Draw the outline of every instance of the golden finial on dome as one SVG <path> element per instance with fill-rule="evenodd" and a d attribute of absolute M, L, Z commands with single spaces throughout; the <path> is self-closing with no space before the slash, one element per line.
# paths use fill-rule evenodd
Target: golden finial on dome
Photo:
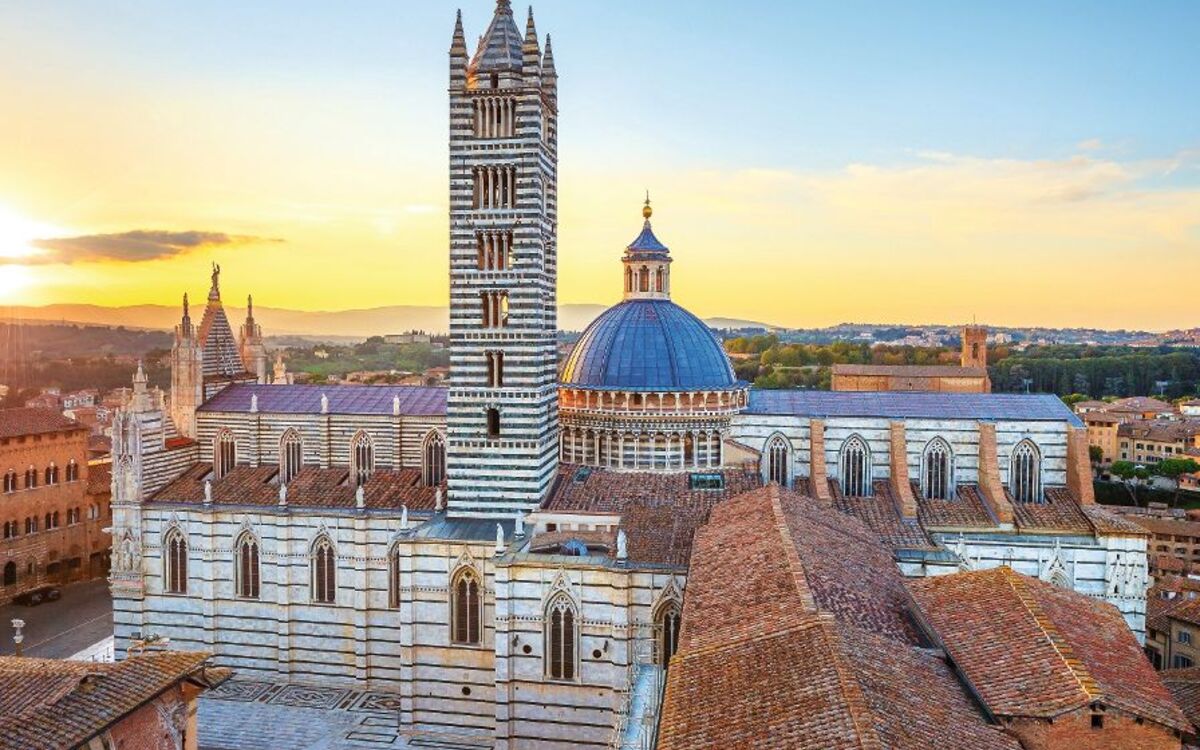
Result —
<path fill-rule="evenodd" d="M 652 215 L 652 209 L 650 204 L 650 200 L 648 190 L 646 192 L 646 197 L 644 205 L 642 212 L 643 216 L 646 220 L 650 219 Z"/>

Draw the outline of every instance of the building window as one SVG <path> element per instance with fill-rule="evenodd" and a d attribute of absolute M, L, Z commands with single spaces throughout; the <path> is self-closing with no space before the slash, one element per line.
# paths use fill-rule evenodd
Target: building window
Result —
<path fill-rule="evenodd" d="M 949 446 L 942 438 L 933 438 L 925 448 L 923 458 L 922 481 L 924 497 L 928 499 L 946 500 L 951 498 L 953 485 L 951 476 L 952 464 L 952 454 Z"/>
<path fill-rule="evenodd" d="M 185 594 L 187 590 L 187 577 L 188 549 L 186 540 L 179 528 L 173 528 L 167 534 L 166 540 L 163 546 L 163 572 L 165 592 L 175 594 Z"/>
<path fill-rule="evenodd" d="M 59 483 L 59 468 L 52 462 L 45 470 L 45 483 L 48 487 Z"/>
<path fill-rule="evenodd" d="M 438 486 L 444 481 L 446 460 L 445 451 L 445 441 L 441 434 L 435 430 L 430 432 L 425 439 L 422 453 L 423 457 L 422 468 L 422 481 L 425 486 Z"/>
<path fill-rule="evenodd" d="M 1193 666 L 1193 662 L 1191 658 L 1183 655 L 1172 655 L 1172 668 L 1189 668 Z"/>
<path fill-rule="evenodd" d="M 485 210 L 515 208 L 518 179 L 516 168 L 511 166 L 487 166 L 474 168 L 473 208 Z"/>
<path fill-rule="evenodd" d="M 487 438 L 492 439 L 499 438 L 501 431 L 500 411 L 496 408 L 488 408 L 486 412 L 486 416 Z"/>
<path fill-rule="evenodd" d="M 79 466 L 74 459 L 71 459 L 66 468 L 66 481 L 71 482 L 78 481 L 79 477 Z"/>
<path fill-rule="evenodd" d="M 784 487 L 789 487 L 790 451 L 788 441 L 781 435 L 776 435 L 770 441 L 767 448 L 768 462 L 768 481 L 776 483 Z"/>
<path fill-rule="evenodd" d="M 7 494 L 15 492 L 17 489 L 17 473 L 13 470 L 10 469 L 3 477 L 3 492 Z"/>
<path fill-rule="evenodd" d="M 512 267 L 513 235 L 511 231 L 503 232 L 481 231 L 476 233 L 477 255 L 477 269 L 483 271 L 501 271 L 508 270 Z"/>
<path fill-rule="evenodd" d="M 18 523 L 14 520 L 10 521 L 5 521 L 3 527 L 3 538 L 6 539 L 15 538 L 18 534 L 19 530 Z"/>
<path fill-rule="evenodd" d="M 842 488 L 844 495 L 854 497 L 865 497 L 871 495 L 871 475 L 870 452 L 868 447 L 861 437 L 854 435 L 847 440 L 843 445 L 839 462 Z"/>
<path fill-rule="evenodd" d="M 36 488 L 38 483 L 38 472 L 32 465 L 25 471 L 25 488 L 28 489 Z"/>
<path fill-rule="evenodd" d="M 465 568 L 455 574 L 451 588 L 451 627 L 452 641 L 456 643 L 476 645 L 481 642 L 482 618 L 482 588 L 478 576 L 473 569 Z"/>
<path fill-rule="evenodd" d="M 1014 450 L 1010 461 L 1009 472 L 1009 488 L 1013 497 L 1017 502 L 1028 503 L 1036 503 L 1041 501 L 1041 464 L 1039 450 L 1030 440 L 1023 440 Z"/>
<path fill-rule="evenodd" d="M 214 479 L 220 479 L 229 473 L 236 466 L 237 456 L 237 448 L 236 441 L 231 431 L 223 428 L 218 434 L 214 443 Z"/>
<path fill-rule="evenodd" d="M 669 662 L 677 649 L 681 618 L 680 610 L 677 602 L 671 601 L 662 606 L 656 619 L 657 641 L 657 659 L 659 666 L 665 669 L 669 666 Z"/>
<path fill-rule="evenodd" d="M 496 328 L 507 327 L 509 322 L 509 314 L 508 291 L 487 291 L 480 293 L 482 306 L 481 323 L 484 328 Z"/>
<path fill-rule="evenodd" d="M 301 437 L 295 429 L 288 429 L 283 435 L 280 442 L 279 457 L 280 474 L 279 479 L 281 484 L 289 484 L 298 474 L 302 468 L 303 447 Z"/>
<path fill-rule="evenodd" d="M 546 612 L 546 674 L 550 679 L 573 680 L 576 674 L 577 634 L 575 609 L 570 599 L 564 594 L 560 594 L 549 602 Z"/>
<path fill-rule="evenodd" d="M 15 562 L 10 561 L 5 564 L 3 571 L 3 585 L 7 587 L 10 586 L 14 586 L 17 582 L 17 568 Z"/>
<path fill-rule="evenodd" d="M 25 522 L 25 534 L 37 533 L 38 529 L 38 520 L 35 515 L 34 517 L 26 517 Z"/>
<path fill-rule="evenodd" d="M 1177 633 L 1177 641 L 1182 644 L 1191 644 L 1192 640 L 1192 634 L 1188 631 L 1182 630 Z"/>
<path fill-rule="evenodd" d="M 317 603 L 334 603 L 336 596 L 336 554 L 333 546 L 328 537 L 322 535 L 313 544 L 311 557 L 312 577 L 311 587 L 312 593 L 312 600 Z"/>
<path fill-rule="evenodd" d="M 487 375 L 488 387 L 497 388 L 503 387 L 504 383 L 504 352 L 495 351 L 486 353 Z"/>
<path fill-rule="evenodd" d="M 374 468 L 373 441 L 367 433 L 360 431 L 351 440 L 351 472 L 355 486 L 361 486 L 365 484 L 373 472 Z"/>
<path fill-rule="evenodd" d="M 253 599 L 258 599 L 260 595 L 260 557 L 258 540 L 247 530 L 241 536 L 236 546 L 237 554 L 237 577 L 236 581 L 238 596 L 242 598 Z"/>

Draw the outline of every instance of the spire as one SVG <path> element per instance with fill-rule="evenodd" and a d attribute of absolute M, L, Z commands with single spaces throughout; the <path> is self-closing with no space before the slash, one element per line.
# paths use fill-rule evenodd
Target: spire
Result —
<path fill-rule="evenodd" d="M 137 369 L 134 375 L 133 382 L 135 391 L 140 391 L 145 390 L 148 380 L 143 367 L 143 362 L 140 358 L 137 365 Z"/>
<path fill-rule="evenodd" d="M 470 64 L 470 71 L 472 75 L 482 72 L 493 73 L 501 71 L 519 71 L 522 66 L 522 41 L 513 16 L 510 0 L 498 0 L 494 16 L 484 35 L 480 38 L 479 45 Z"/>
<path fill-rule="evenodd" d="M 466 47 L 465 36 L 463 28 L 461 9 L 456 12 L 456 20 L 452 37 L 452 44 L 450 49 L 452 56 L 456 53 L 461 53 L 461 56 L 466 56 Z"/>
<path fill-rule="evenodd" d="M 538 37 L 535 26 L 532 6 L 529 6 L 523 49 L 527 51 L 531 50 L 535 52 L 538 50 Z"/>
<path fill-rule="evenodd" d="M 252 295 L 248 295 L 247 300 L 247 321 L 253 321 L 253 306 Z"/>
<path fill-rule="evenodd" d="M 209 301 L 220 301 L 219 281 L 220 269 L 220 265 L 214 262 L 212 265 L 211 281 L 211 285 L 208 297 Z"/>
<path fill-rule="evenodd" d="M 543 61 L 542 65 L 543 69 L 542 73 L 544 79 L 557 79 L 556 71 L 552 51 L 551 36 L 547 33 L 544 50 Z"/>
<path fill-rule="evenodd" d="M 189 320 L 190 316 L 189 307 L 189 303 L 188 294 L 185 292 L 183 295 L 182 307 L 183 309 L 183 320 L 186 324 Z"/>

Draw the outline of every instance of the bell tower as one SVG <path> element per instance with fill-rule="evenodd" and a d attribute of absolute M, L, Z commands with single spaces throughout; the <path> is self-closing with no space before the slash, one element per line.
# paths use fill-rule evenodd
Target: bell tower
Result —
<path fill-rule="evenodd" d="M 536 509 L 548 492 L 557 467 L 557 324 L 556 320 L 557 184 L 557 79 L 548 36 L 542 52 L 530 10 L 523 38 L 518 30 L 509 0 L 499 0 L 492 19 L 472 57 L 468 53 L 460 14 L 456 20 L 450 52 L 450 382 L 447 419 L 448 514 L 459 516 L 507 516 Z"/>

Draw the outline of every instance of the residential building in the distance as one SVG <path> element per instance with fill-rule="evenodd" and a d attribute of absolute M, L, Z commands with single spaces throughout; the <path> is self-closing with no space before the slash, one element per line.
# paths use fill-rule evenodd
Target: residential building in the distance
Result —
<path fill-rule="evenodd" d="M 88 429 L 53 409 L 17 408 L 0 410 L 0 527 L 0 604 L 25 591 L 39 586 L 107 575 L 110 556 L 111 537 L 103 530 L 110 522 L 107 486 L 89 489 L 92 468 L 88 460 Z"/>
<path fill-rule="evenodd" d="M 835 391 L 904 391 L 970 393 L 987 393 L 992 390 L 987 368 L 987 330 L 983 326 L 963 326 L 960 365 L 885 365 L 835 364 L 832 368 L 831 389 Z"/>
<path fill-rule="evenodd" d="M 228 679 L 232 670 L 207 666 L 207 653 L 160 652 L 130 657 L 114 663 L 8 657 L 0 657 L 0 750 L 48 750 L 54 748 L 76 748 L 83 750 L 197 750 L 196 712 L 198 695 Z"/>
<path fill-rule="evenodd" d="M 1119 460 L 1150 466 L 1166 459 L 1187 457 L 1188 449 L 1196 447 L 1196 441 L 1200 433 L 1200 420 L 1155 419 L 1127 422 L 1119 425 L 1117 431 Z"/>

